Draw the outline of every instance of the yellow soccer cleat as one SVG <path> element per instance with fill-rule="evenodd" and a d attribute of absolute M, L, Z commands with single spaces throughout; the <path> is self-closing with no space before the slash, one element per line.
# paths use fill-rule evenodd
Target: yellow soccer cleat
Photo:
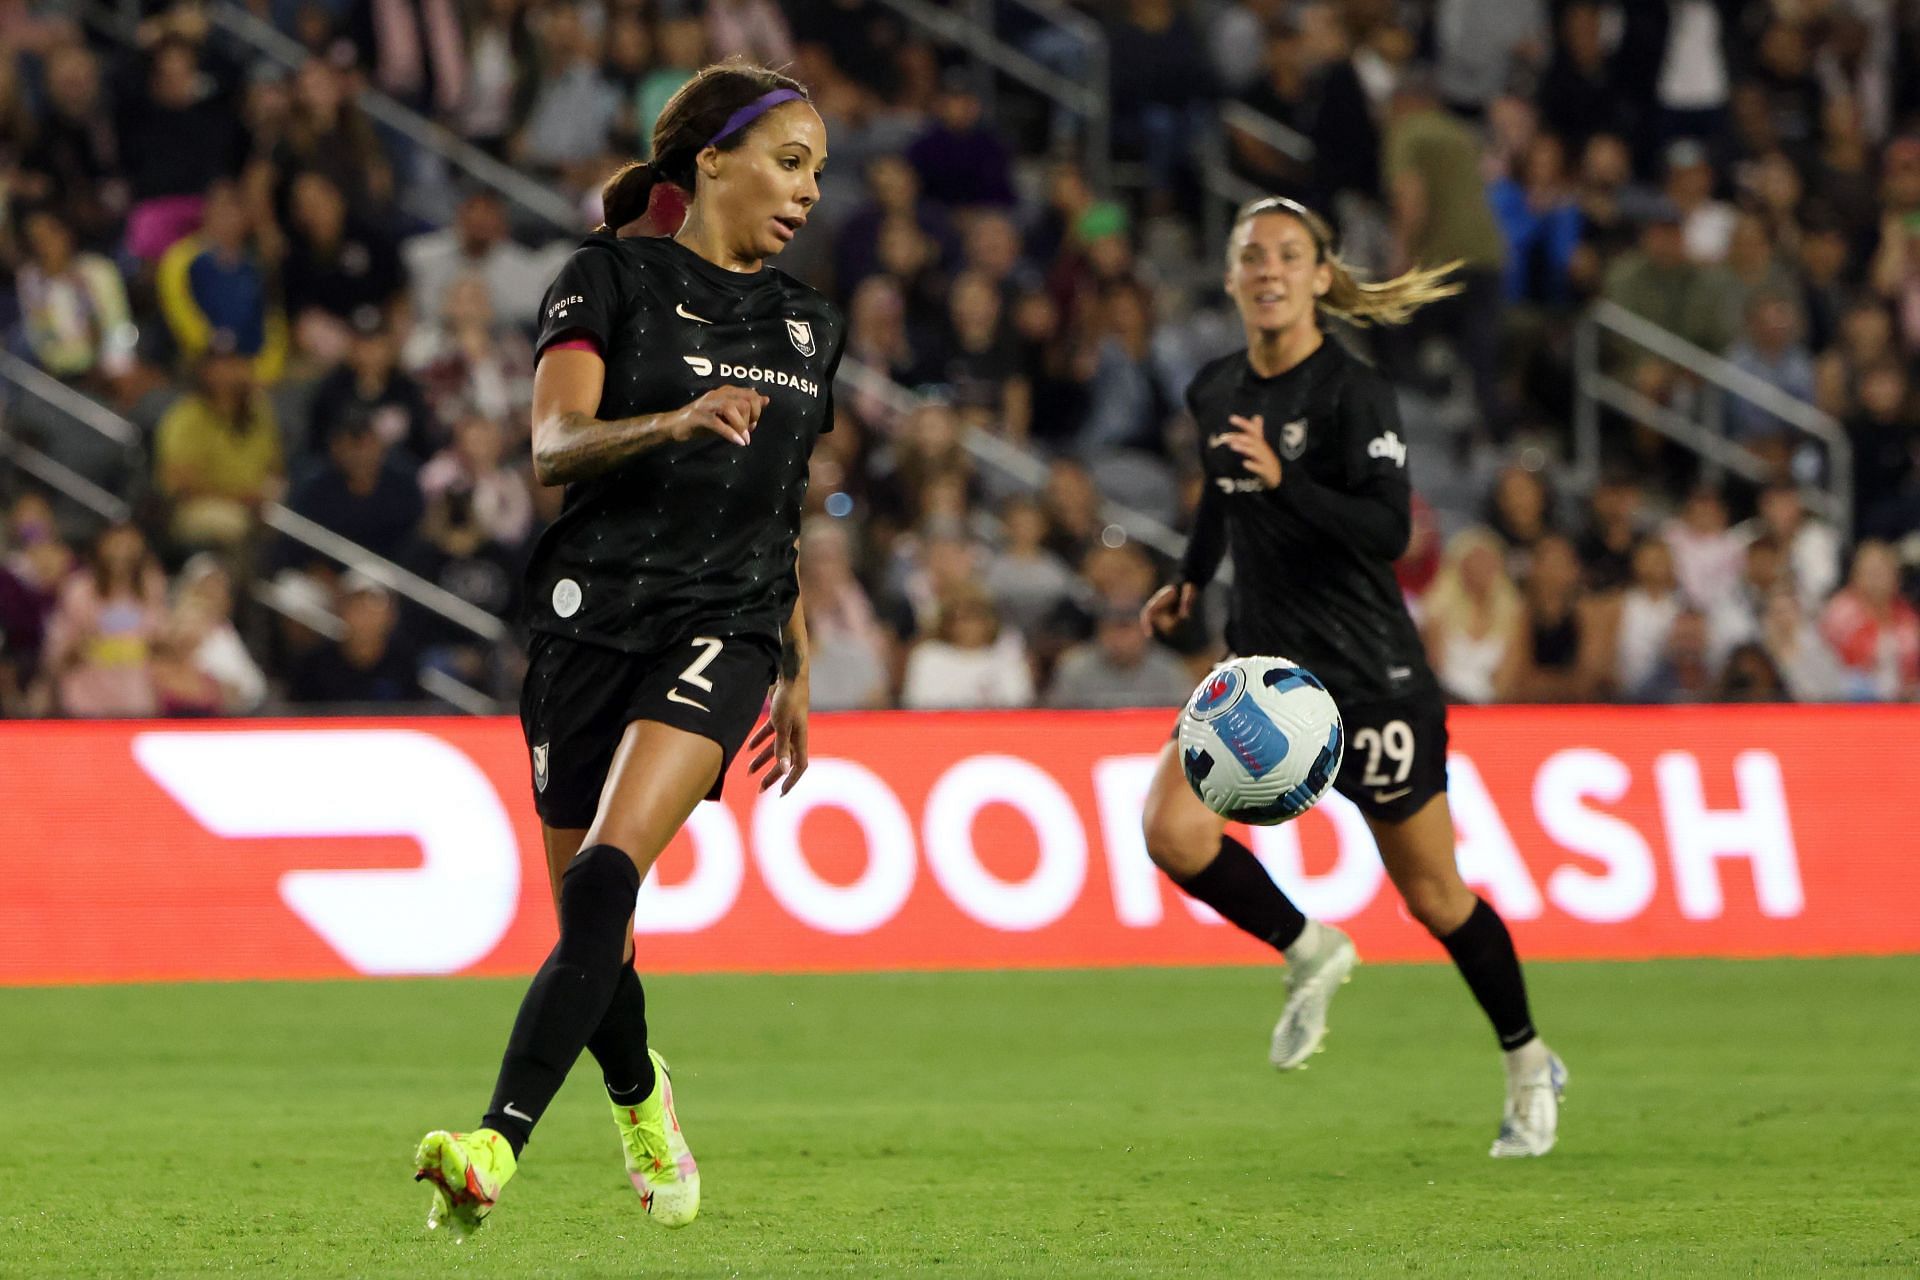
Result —
<path fill-rule="evenodd" d="M 427 1224 L 429 1229 L 446 1228 L 457 1240 L 479 1228 L 492 1210 L 504 1186 L 516 1172 L 517 1162 L 507 1138 L 492 1129 L 480 1129 L 468 1135 L 436 1130 L 425 1135 L 415 1153 L 415 1181 L 428 1181 L 434 1189 Z"/>
<path fill-rule="evenodd" d="M 700 1180 L 697 1165 L 680 1128 L 667 1065 L 657 1052 L 648 1050 L 656 1072 L 655 1088 L 643 1102 L 630 1106 L 612 1104 L 614 1119 L 621 1138 L 626 1167 L 634 1187 L 652 1220 L 666 1227 L 682 1227 L 692 1222 L 699 1212 Z"/>

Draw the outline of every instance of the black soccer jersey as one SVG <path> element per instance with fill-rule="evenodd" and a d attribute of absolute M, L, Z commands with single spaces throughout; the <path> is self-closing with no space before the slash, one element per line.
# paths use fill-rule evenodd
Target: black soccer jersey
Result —
<path fill-rule="evenodd" d="M 753 273 L 728 272 L 667 237 L 619 237 L 603 233 L 585 239 L 564 266 L 545 299 L 539 347 L 583 335 L 597 343 L 607 366 L 598 417 L 606 421 L 679 409 L 721 384 L 751 387 L 769 399 L 745 448 L 707 432 L 650 449 L 604 475 L 568 485 L 562 513 L 534 548 L 528 570 L 528 620 L 531 628 L 635 652 L 650 652 L 697 632 L 778 639 L 796 599 L 795 552 L 811 449 L 833 420 L 832 384 L 845 338 L 842 316 L 822 295 L 770 266 Z"/>
<path fill-rule="evenodd" d="M 1225 551 L 1231 550 L 1235 568 L 1226 641 L 1235 654 L 1283 656 L 1314 671 L 1340 701 L 1368 702 L 1432 691 L 1436 686 L 1391 567 L 1409 542 L 1410 488 L 1395 402 L 1385 379 L 1331 337 L 1294 369 L 1269 379 L 1256 375 L 1242 352 L 1203 367 L 1187 394 L 1198 427 L 1207 482 L 1182 570 L 1183 579 L 1203 585 L 1212 578 Z M 1223 443 L 1233 416 L 1264 418 L 1264 435 L 1281 459 L 1281 483 L 1272 490 L 1247 472 L 1241 457 Z"/>

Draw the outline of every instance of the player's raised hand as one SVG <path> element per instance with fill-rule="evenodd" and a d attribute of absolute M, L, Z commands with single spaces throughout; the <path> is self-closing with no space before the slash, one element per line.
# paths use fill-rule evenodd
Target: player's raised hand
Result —
<path fill-rule="evenodd" d="M 1189 616 L 1198 596 L 1197 588 L 1191 583 L 1182 582 L 1164 586 L 1154 593 L 1142 609 L 1141 618 L 1142 625 L 1149 635 L 1166 633 Z"/>
<path fill-rule="evenodd" d="M 754 389 L 724 385 L 709 390 L 681 411 L 673 435 L 678 440 L 691 439 L 698 431 L 708 431 L 741 446 L 748 444 L 761 412 L 769 400 Z"/>
<path fill-rule="evenodd" d="M 1228 422 L 1235 429 L 1221 441 L 1240 456 L 1247 472 L 1270 488 L 1277 488 L 1281 482 L 1282 462 L 1264 436 L 1264 418 L 1260 414 L 1249 417 L 1231 415 Z"/>

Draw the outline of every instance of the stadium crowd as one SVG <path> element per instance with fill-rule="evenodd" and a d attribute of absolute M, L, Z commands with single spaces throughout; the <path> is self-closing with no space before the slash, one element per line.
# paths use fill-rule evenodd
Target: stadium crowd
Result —
<path fill-rule="evenodd" d="M 915 393 L 845 381 L 815 459 L 800 564 L 813 648 L 814 707 L 1174 705 L 1217 654 L 1218 611 L 1169 646 L 1143 636 L 1137 613 L 1173 562 L 1110 518 L 1114 501 L 1179 530 L 1198 498 L 1197 453 L 1183 389 L 1201 364 L 1239 342 L 1204 229 L 1210 139 L 1238 178 L 1330 211 L 1349 259 L 1375 274 L 1459 259 L 1463 290 L 1403 331 L 1345 333 L 1396 379 L 1413 454 L 1415 529 L 1400 575 L 1448 694 L 1457 701 L 1889 700 L 1919 695 L 1920 403 L 1920 25 L 1906 7 L 1869 0 L 1430 0 L 1087 0 L 1107 36 L 1118 185 L 1099 191 L 1073 158 L 1076 121 L 944 57 L 879 0 L 261 0 L 254 6 L 306 51 L 292 70 L 241 43 L 193 3 L 149 9 L 136 28 L 106 33 L 55 3 L 0 2 L 0 320 L 8 351 L 135 424 L 141 469 L 30 394 L 6 396 L 5 433 L 127 497 L 133 518 L 101 526 L 0 454 L 0 715 L 218 714 L 423 701 L 422 669 L 510 699 L 517 659 L 261 521 L 276 501 L 492 615 L 517 617 L 520 563 L 562 496 L 528 474 L 531 332 L 547 282 L 597 210 L 598 180 L 645 144 L 659 107 L 703 63 L 735 55 L 793 66 L 829 123 L 832 156 L 818 218 L 777 265 L 834 293 L 851 317 L 847 361 Z M 1568 485 L 1577 319 L 1594 299 L 1613 301 L 1838 419 L 1852 447 L 1851 531 L 1814 514 L 1834 464 L 1820 443 L 1737 396 L 1725 398 L 1724 431 L 1766 465 L 1757 483 L 1706 470 L 1664 436 L 1609 415 L 1602 476 Z M 437 154 L 371 120 L 356 102 L 363 87 L 389 95 L 566 197 L 578 227 L 561 229 L 450 173 Z M 1683 368 L 1612 340 L 1603 366 L 1645 398 L 1691 416 L 1711 391 Z M 1007 12 L 1000 31 L 1042 63 L 1079 75 L 1085 54 L 1059 29 Z M 1319 159 L 1220 120 L 1230 101 L 1293 130 Z M 1037 490 L 998 464 L 987 437 L 1045 468 Z"/>

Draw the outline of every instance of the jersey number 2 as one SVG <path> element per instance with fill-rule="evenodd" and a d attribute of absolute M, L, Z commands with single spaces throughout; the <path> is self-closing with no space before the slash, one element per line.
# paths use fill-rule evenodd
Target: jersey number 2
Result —
<path fill-rule="evenodd" d="M 694 637 L 690 643 L 703 651 L 682 671 L 678 679 L 710 693 L 715 685 L 701 673 L 717 658 L 724 646 L 724 640 L 713 637 Z"/>
<path fill-rule="evenodd" d="M 1369 753 L 1362 781 L 1364 787 L 1377 788 L 1404 782 L 1410 774 L 1414 753 L 1414 735 L 1405 720 L 1392 720 L 1380 729 L 1369 726 L 1356 731 L 1353 740 L 1354 748 Z M 1380 768 L 1383 754 L 1395 768 L 1390 778 Z"/>

